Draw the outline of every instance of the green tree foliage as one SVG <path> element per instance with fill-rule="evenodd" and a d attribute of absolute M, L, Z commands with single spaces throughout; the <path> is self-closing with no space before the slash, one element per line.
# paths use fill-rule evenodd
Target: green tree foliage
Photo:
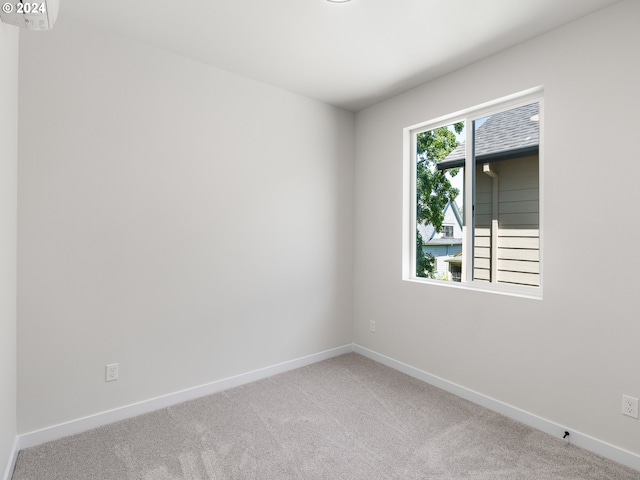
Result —
<path fill-rule="evenodd" d="M 416 205 L 418 224 L 432 225 L 437 232 L 441 231 L 444 218 L 444 210 L 449 201 L 453 202 L 460 192 L 453 187 L 444 172 L 437 170 L 435 166 L 459 145 L 453 131 L 445 126 L 421 133 L 417 137 L 417 163 L 416 176 L 417 194 Z M 416 245 L 416 276 L 433 278 L 435 271 L 435 259 L 432 255 L 423 253 L 423 240 L 419 232 L 417 232 Z M 452 125 L 455 132 L 460 134 L 464 127 L 464 122 L 459 122 Z M 458 173 L 458 169 L 449 170 L 449 175 L 454 176 Z"/>

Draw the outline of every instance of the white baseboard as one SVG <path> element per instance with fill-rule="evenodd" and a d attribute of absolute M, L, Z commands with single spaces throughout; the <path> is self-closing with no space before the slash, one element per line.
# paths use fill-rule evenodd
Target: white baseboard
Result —
<path fill-rule="evenodd" d="M 82 418 L 18 436 L 14 445 L 12 460 L 5 473 L 4 480 L 10 480 L 19 450 L 118 421 L 122 420 L 245 384 L 308 365 L 353 351 L 380 363 L 446 391 L 556 437 L 561 438 L 565 431 L 569 431 L 571 443 L 640 472 L 640 456 L 582 433 L 558 424 L 456 384 L 356 344 L 350 344 L 339 347 L 235 376 L 137 403 Z"/>
<path fill-rule="evenodd" d="M 243 374 L 176 392 L 122 407 L 88 416 L 35 431 L 19 435 L 16 450 L 32 447 L 47 442 L 139 415 L 157 410 L 252 382 L 331 358 L 340 355 L 352 352 L 352 345 L 350 344 L 256 370 Z"/>
<path fill-rule="evenodd" d="M 17 458 L 19 451 L 19 437 L 16 436 L 13 445 L 12 450 L 10 454 L 10 458 L 3 476 L 3 480 L 11 480 L 14 471 Z"/>
<path fill-rule="evenodd" d="M 380 363 L 460 397 L 536 429 L 562 439 L 565 430 L 570 432 L 570 440 L 572 444 L 597 454 L 633 469 L 640 471 L 640 456 L 585 434 L 565 427 L 525 411 L 456 384 L 408 365 L 354 343 L 353 351 Z"/>

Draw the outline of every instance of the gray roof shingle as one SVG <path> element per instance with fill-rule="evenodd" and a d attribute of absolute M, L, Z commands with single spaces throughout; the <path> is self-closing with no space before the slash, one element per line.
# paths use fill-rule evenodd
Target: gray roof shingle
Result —
<path fill-rule="evenodd" d="M 479 126 L 476 131 L 476 157 L 536 147 L 539 143 L 539 122 L 531 119 L 540 113 L 538 102 L 488 116 L 486 121 Z M 465 143 L 463 142 L 445 158 L 442 163 L 448 163 L 465 159 Z"/>

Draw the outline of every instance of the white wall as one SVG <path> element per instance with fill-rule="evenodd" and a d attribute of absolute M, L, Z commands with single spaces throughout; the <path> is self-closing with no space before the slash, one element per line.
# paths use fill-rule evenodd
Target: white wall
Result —
<path fill-rule="evenodd" d="M 16 434 L 16 234 L 17 156 L 18 132 L 18 29 L 4 24 L 0 23 L 0 100 L 0 476 L 4 475 L 4 467 L 10 463 Z"/>
<path fill-rule="evenodd" d="M 351 342 L 352 285 L 355 342 L 473 390 L 638 454 L 639 421 L 620 415 L 620 394 L 640 396 L 636 341 L 640 336 L 635 281 L 638 260 L 632 251 L 620 251 L 626 268 L 592 274 L 603 263 L 592 237 L 583 234 L 633 222 L 640 166 L 633 144 L 638 126 L 640 70 L 638 59 L 640 3 L 627 1 L 358 113 L 356 120 L 355 216 L 351 191 L 354 126 L 351 114 L 157 50 L 60 21 L 51 33 L 24 36 L 21 42 L 18 317 L 18 431 L 23 433 Z M 538 85 L 545 85 L 544 258 L 544 299 L 540 301 L 401 282 L 402 186 L 402 127 Z M 10 276 L 0 286 L 0 298 L 10 315 L 2 317 L 1 412 L 0 456 L 6 454 L 14 437 L 13 392 L 14 325 L 9 298 L 16 288 Z M 1 69 L 14 86 L 1 92 L 0 122 L 15 132 L 15 116 L 6 115 L 5 103 L 15 110 L 15 70 Z M 120 362 L 120 381 L 104 383 L 104 363 Z M 0 44 L 3 66 L 15 56 L 16 37 Z M 16 158 L 10 134 L 1 144 L 2 160 Z M 2 218 L 10 218 L 4 233 L 11 237 L 11 207 L 2 202 Z M 625 246 L 640 241 L 638 232 L 626 236 Z M 369 319 L 377 322 L 376 334 L 368 331 Z M 351 278 L 352 244 L 355 272 Z"/>
<path fill-rule="evenodd" d="M 61 17 L 52 33 L 24 36 L 20 53 L 20 107 L 18 341 L 18 431 L 23 433 L 350 343 L 352 336 L 352 249 L 354 114 L 120 38 L 68 23 Z M 118 382 L 104 382 L 104 365 L 119 361 L 120 375 Z"/>
<path fill-rule="evenodd" d="M 640 244 L 638 228 L 621 239 L 609 227 L 632 225 L 637 216 L 634 210 L 640 202 L 640 158 L 635 145 L 640 127 L 640 64 L 638 60 L 640 40 L 640 2 L 629 0 L 360 112 L 356 118 L 356 160 L 354 290 L 354 342 L 467 388 L 640 455 L 640 421 L 620 415 L 622 393 L 640 397 L 640 364 L 637 351 L 640 334 L 637 278 L 640 262 L 633 248 L 620 247 L 621 264 L 615 272 L 605 270 L 600 241 L 609 240 L 618 246 Z M 402 215 L 402 128 L 539 85 L 545 85 L 545 122 L 543 214 L 544 298 L 540 301 L 401 281 Z M 376 334 L 368 331 L 369 320 L 376 320 Z"/>

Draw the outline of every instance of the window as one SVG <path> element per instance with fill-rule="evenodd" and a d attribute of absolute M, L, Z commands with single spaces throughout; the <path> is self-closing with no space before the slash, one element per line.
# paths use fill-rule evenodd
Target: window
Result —
<path fill-rule="evenodd" d="M 443 225 L 442 230 L 442 237 L 445 238 L 453 238 L 453 233 L 454 229 L 453 225 Z"/>
<path fill-rule="evenodd" d="M 537 297 L 541 297 L 541 201 L 540 194 L 542 98 L 540 89 L 405 129 L 406 156 L 405 161 L 405 249 L 403 274 L 405 279 L 440 283 L 451 282 L 476 288 Z"/>

